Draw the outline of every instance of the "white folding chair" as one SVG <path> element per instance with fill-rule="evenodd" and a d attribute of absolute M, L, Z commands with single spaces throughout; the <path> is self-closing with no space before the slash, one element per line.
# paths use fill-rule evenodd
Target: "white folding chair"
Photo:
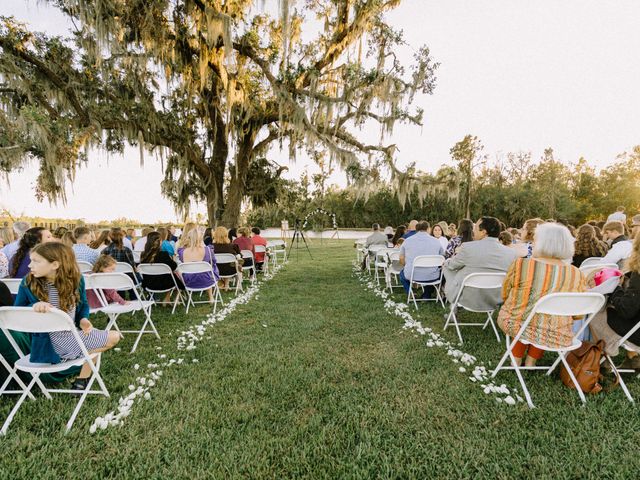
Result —
<path fill-rule="evenodd" d="M 618 265 L 614 263 L 607 263 L 603 264 L 599 264 L 581 265 L 579 269 L 585 277 L 589 276 L 591 274 L 596 271 L 599 271 L 605 268 L 610 268 L 619 269 Z"/>
<path fill-rule="evenodd" d="M 366 238 L 360 238 L 362 239 L 358 239 L 355 241 L 356 253 L 356 259 L 359 265 L 363 260 L 363 255 L 365 254 L 366 250 L 365 246 Z"/>
<path fill-rule="evenodd" d="M 151 309 L 154 303 L 154 300 L 143 300 L 130 277 L 123 273 L 114 272 L 112 273 L 96 273 L 90 276 L 89 282 L 90 286 L 96 293 L 101 304 L 98 310 L 106 314 L 110 318 L 105 330 L 109 330 L 113 327 L 120 333 L 137 333 L 138 335 L 130 353 L 134 353 L 143 334 L 148 333 L 152 333 L 159 339 L 161 339 L 151 318 Z M 136 312 L 141 311 L 145 315 L 145 320 L 140 330 L 121 330 L 117 324 L 117 318 L 123 314 Z M 107 303 L 103 290 L 129 290 L 134 292 L 135 298 L 131 300 L 125 305 Z M 147 330 L 147 326 L 150 326 L 150 330 Z"/>
<path fill-rule="evenodd" d="M 43 373 L 51 373 L 60 372 L 74 366 L 81 366 L 86 362 L 91 369 L 92 373 L 85 389 L 81 391 L 81 395 L 75 408 L 66 426 L 66 432 L 70 430 L 88 394 L 97 394 L 109 397 L 109 393 L 99 373 L 101 358 L 101 353 L 89 353 L 81 339 L 72 319 L 64 311 L 53 309 L 46 313 L 35 313 L 31 307 L 0 307 L 0 327 L 14 349 L 20 358 L 14 363 L 15 371 L 27 372 L 32 375 L 32 380 L 24 389 L 18 401 L 9 414 L 2 427 L 0 434 L 5 435 L 9 426 L 15 415 L 27 396 L 33 398 L 31 391 L 36 384 L 47 399 L 51 399 L 51 393 L 69 393 L 77 395 L 80 391 L 63 389 L 48 389 L 38 377 Z M 71 332 L 81 351 L 82 356 L 76 359 L 54 364 L 32 363 L 29 355 L 25 355 L 10 334 L 10 330 L 32 333 L 46 333 L 62 331 L 67 331 Z M 99 390 L 92 390 L 94 380 L 98 382 Z M 95 365 L 92 359 L 96 360 Z"/>
<path fill-rule="evenodd" d="M 199 293 L 204 292 L 211 288 L 213 289 L 214 305 L 214 314 L 216 311 L 218 300 L 218 298 L 223 306 L 224 304 L 217 283 L 215 280 L 212 264 L 205 261 L 196 261 L 194 262 L 185 262 L 180 264 L 177 269 L 183 276 L 183 280 L 187 294 L 186 313 L 188 314 L 190 306 L 191 305 L 195 306 L 196 303 L 209 303 L 209 300 L 193 301 L 193 293 Z M 199 288 L 189 287 L 186 282 L 184 275 L 195 274 L 199 273 L 210 273 L 212 278 L 212 285 L 209 287 Z"/>
<path fill-rule="evenodd" d="M 523 370 L 546 370 L 549 376 L 561 361 L 565 366 L 582 402 L 586 402 L 585 397 L 565 357 L 567 353 L 580 347 L 582 343 L 580 339 L 583 331 L 587 328 L 593 316 L 601 309 L 605 302 L 605 297 L 598 293 L 584 292 L 586 293 L 554 293 L 543 296 L 536 303 L 515 337 L 511 340 L 509 335 L 506 335 L 506 343 L 507 349 L 492 374 L 493 379 L 499 371 L 505 369 L 515 370 L 516 374 L 521 385 L 529 407 L 535 408 L 521 372 Z M 574 335 L 572 344 L 566 347 L 552 348 L 521 339 L 522 335 L 534 317 L 541 314 L 567 317 L 586 316 L 582 326 Z M 535 366 L 529 367 L 517 365 L 512 350 L 518 341 L 528 344 L 543 350 L 558 353 L 558 359 L 550 366 Z M 508 358 L 511 362 L 511 366 L 503 366 Z"/>
<path fill-rule="evenodd" d="M 372 245 L 365 248 L 365 257 L 366 267 L 369 274 L 371 274 L 371 267 L 372 259 L 375 265 L 375 261 L 378 250 L 379 251 L 387 248 L 383 245 Z"/>
<path fill-rule="evenodd" d="M 409 291 L 407 297 L 407 303 L 408 305 L 412 300 L 417 311 L 417 301 L 439 301 L 444 309 L 444 304 L 440 290 L 443 275 L 442 266 L 445 260 L 443 255 L 423 255 L 415 257 L 409 279 Z M 440 269 L 437 280 L 427 281 L 420 281 L 416 280 L 416 270 L 424 269 L 427 268 L 438 268 Z M 415 284 L 423 288 L 427 286 L 433 286 L 436 292 L 436 298 L 422 299 L 424 298 L 416 299 L 416 298 L 412 288 Z"/>
<path fill-rule="evenodd" d="M 245 265 L 247 259 L 251 260 L 251 265 L 247 266 L 242 266 L 243 273 L 248 271 L 248 274 L 245 278 L 244 274 L 242 279 L 247 278 L 251 283 L 255 283 L 256 277 L 255 260 L 253 254 L 250 250 L 241 250 L 241 255 L 245 261 Z"/>
<path fill-rule="evenodd" d="M 80 271 L 80 273 L 84 273 L 91 272 L 93 268 L 93 266 L 90 262 L 79 260 L 76 261 L 76 262 Z"/>
<path fill-rule="evenodd" d="M 233 270 L 236 270 L 238 262 L 234 254 L 224 253 L 215 253 L 214 256 L 220 271 L 220 266 L 227 264 L 232 266 Z M 235 290 L 236 296 L 242 288 L 241 283 L 241 275 L 237 273 L 229 275 L 224 275 L 220 272 L 220 279 L 231 279 L 235 281 Z"/>
<path fill-rule="evenodd" d="M 466 276 L 463 281 L 453 303 L 451 303 L 451 308 L 444 326 L 444 330 L 448 329 L 449 324 L 453 324 L 459 337 L 460 343 L 464 343 L 459 326 L 482 326 L 483 330 L 490 324 L 498 341 L 500 341 L 500 337 L 496 327 L 492 316 L 497 306 L 490 309 L 479 309 L 476 307 L 465 305 L 461 302 L 465 290 L 492 290 L 501 289 L 507 273 L 490 272 L 485 273 L 473 273 Z M 458 307 L 471 312 L 478 313 L 487 313 L 487 320 L 483 322 L 458 322 L 456 314 Z"/>
<path fill-rule="evenodd" d="M 589 266 L 594 265 L 600 264 L 603 257 L 590 257 L 586 259 L 581 263 L 580 268 Z"/>
<path fill-rule="evenodd" d="M 272 253 L 273 262 L 274 266 L 278 264 L 278 258 L 281 254 L 283 259 L 285 262 L 287 253 L 286 250 L 286 241 L 277 239 L 279 240 L 271 240 L 267 241 L 267 247 L 269 247 Z"/>
<path fill-rule="evenodd" d="M 398 251 L 391 248 L 381 248 L 376 251 L 374 259 L 374 267 L 375 279 L 378 284 L 380 283 L 380 278 L 384 277 L 386 283 L 386 272 L 389 266 L 390 262 L 389 258 L 389 254 L 395 251 Z M 380 275 L 380 271 L 382 271 L 382 275 Z"/>
<path fill-rule="evenodd" d="M 171 269 L 168 265 L 161 263 L 146 263 L 138 265 L 138 272 L 143 278 L 147 276 L 151 277 L 156 276 L 169 275 L 173 284 L 170 288 L 162 289 L 157 289 L 144 288 L 144 290 L 150 294 L 150 299 L 155 302 L 155 294 L 169 293 L 170 296 L 175 290 L 177 293 L 176 297 L 173 303 L 172 314 L 174 313 L 176 308 L 179 303 L 184 304 L 181 293 Z"/>
<path fill-rule="evenodd" d="M 12 295 L 17 295 L 19 288 L 20 284 L 23 280 L 19 278 L 2 278 L 0 281 L 6 285 Z"/>
<path fill-rule="evenodd" d="M 386 276 L 387 286 L 392 294 L 393 292 L 393 288 L 403 288 L 401 283 L 399 281 L 399 276 L 403 269 L 403 267 L 400 263 L 400 254 L 399 249 L 392 249 L 395 250 L 388 254 L 389 259 L 389 263 L 388 267 L 386 271 Z M 395 286 L 391 279 L 395 278 Z"/>
<path fill-rule="evenodd" d="M 268 254 L 267 247 L 263 245 L 256 245 L 254 246 L 255 252 L 256 254 L 260 253 L 264 254 L 263 258 L 262 267 L 262 273 L 267 274 L 268 274 L 269 258 Z M 256 272 L 258 271 L 256 268 Z"/>

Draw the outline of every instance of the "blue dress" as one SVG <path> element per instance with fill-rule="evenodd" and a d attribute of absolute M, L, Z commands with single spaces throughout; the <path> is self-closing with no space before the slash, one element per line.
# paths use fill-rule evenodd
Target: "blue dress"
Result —
<path fill-rule="evenodd" d="M 185 286 L 195 289 L 203 289 L 212 287 L 216 283 L 219 278 L 219 274 L 213 251 L 213 246 L 205 247 L 205 253 L 202 261 L 212 264 L 213 270 L 213 276 L 211 273 L 207 272 L 188 274 L 184 274 L 182 275 Z M 184 248 L 179 248 L 178 253 L 179 259 L 184 263 Z"/>

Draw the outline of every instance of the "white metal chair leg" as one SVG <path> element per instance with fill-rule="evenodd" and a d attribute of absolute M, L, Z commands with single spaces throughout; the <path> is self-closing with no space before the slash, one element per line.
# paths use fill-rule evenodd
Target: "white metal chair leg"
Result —
<path fill-rule="evenodd" d="M 603 361 L 605 359 L 608 361 L 612 368 L 613 373 L 617 376 L 620 386 L 628 400 L 632 403 L 636 403 L 635 402 L 626 385 L 621 375 L 610 356 L 605 353 Z"/>
<path fill-rule="evenodd" d="M 511 358 L 512 364 L 522 388 L 528 405 L 531 409 L 535 408 L 525 382 L 520 369 L 516 363 L 515 358 L 509 350 L 509 357 Z"/>

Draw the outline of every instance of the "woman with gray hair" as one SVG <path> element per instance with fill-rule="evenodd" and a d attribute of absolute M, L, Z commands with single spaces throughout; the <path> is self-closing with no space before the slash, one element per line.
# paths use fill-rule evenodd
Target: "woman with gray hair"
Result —
<path fill-rule="evenodd" d="M 510 267 L 503 285 L 502 296 L 504 303 L 498 315 L 498 324 L 505 333 L 513 338 L 518 332 L 537 301 L 547 294 L 563 292 L 584 292 L 586 288 L 585 279 L 580 270 L 570 263 L 574 254 L 574 239 L 566 227 L 556 223 L 543 223 L 536 228 L 532 258 L 518 258 Z M 573 317 L 544 315 L 541 314 L 532 319 L 521 338 L 537 345 L 553 348 L 565 347 L 571 345 L 573 337 L 572 325 L 574 321 Z M 533 366 L 542 357 L 544 350 L 518 341 L 512 350 L 517 363 L 521 363 L 526 351 L 525 366 Z"/>

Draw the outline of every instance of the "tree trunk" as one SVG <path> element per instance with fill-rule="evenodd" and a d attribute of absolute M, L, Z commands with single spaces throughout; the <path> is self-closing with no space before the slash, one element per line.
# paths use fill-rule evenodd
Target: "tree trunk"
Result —
<path fill-rule="evenodd" d="M 222 219 L 222 224 L 228 228 L 239 227 L 241 205 L 245 195 L 247 175 L 254 156 L 254 145 L 257 134 L 260 128 L 252 125 L 247 127 L 247 131 L 242 137 L 239 143 L 235 161 L 234 171 L 231 172 L 231 178 L 227 195 L 227 199 Z"/>

